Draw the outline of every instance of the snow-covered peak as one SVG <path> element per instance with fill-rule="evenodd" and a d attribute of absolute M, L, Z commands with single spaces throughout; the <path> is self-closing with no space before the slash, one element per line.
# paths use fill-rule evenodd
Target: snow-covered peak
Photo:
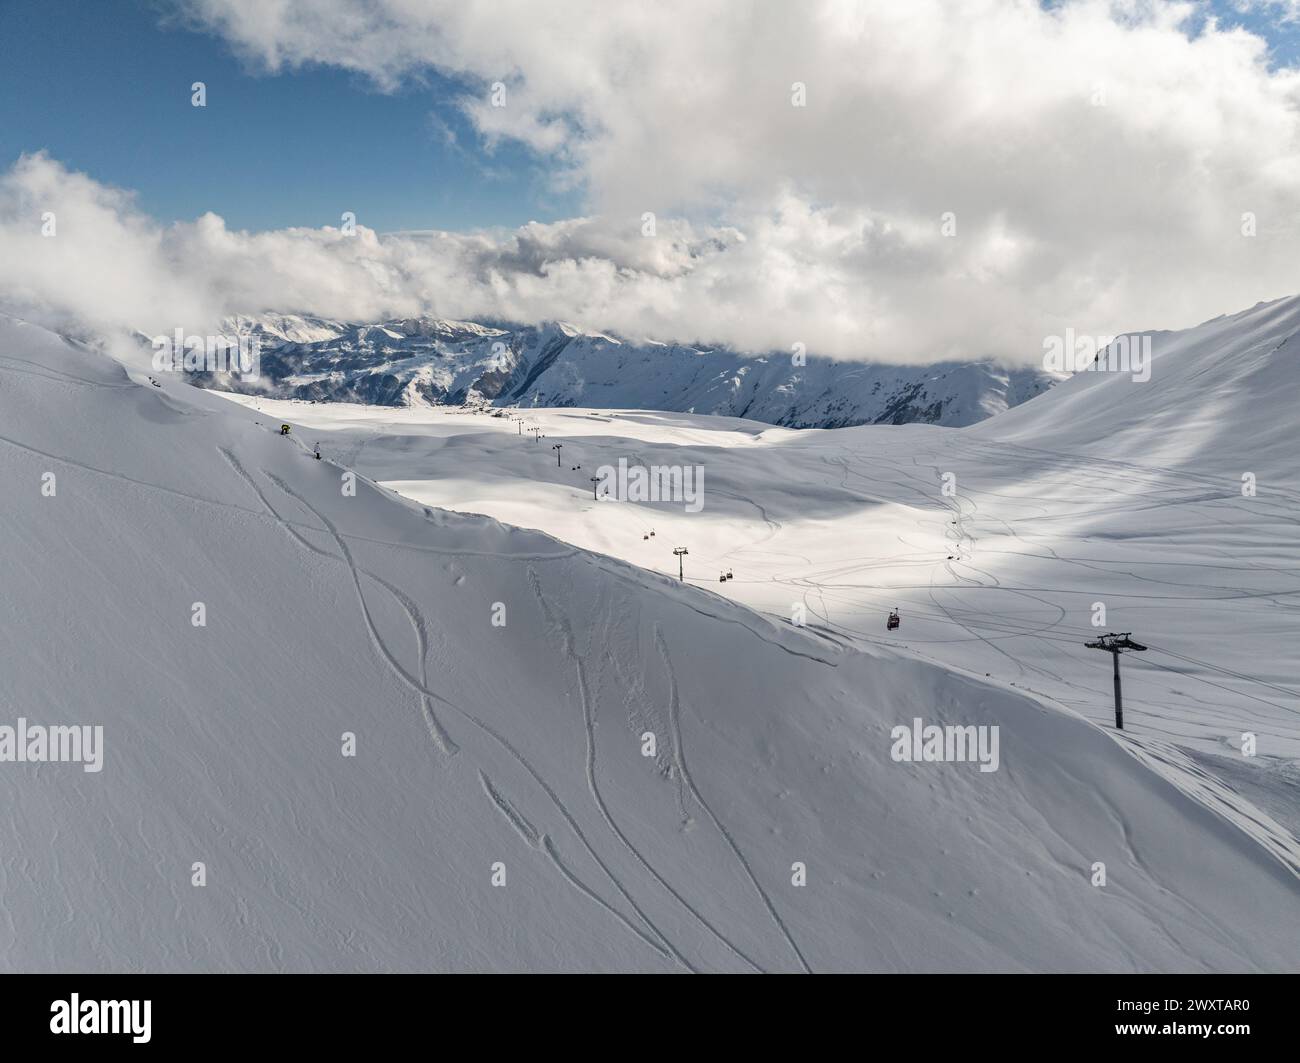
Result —
<path fill-rule="evenodd" d="M 706 348 L 648 340 L 632 341 L 561 320 L 534 326 L 487 325 L 422 317 L 370 324 L 337 325 L 320 339 L 304 342 L 305 327 L 291 329 L 275 322 L 260 326 L 265 337 L 278 330 L 289 337 L 281 350 L 263 350 L 263 384 L 276 397 L 402 405 L 412 402 L 455 405 L 488 401 L 500 406 L 610 406 L 745 417 L 791 427 L 835 427 L 871 423 L 931 423 L 953 426 L 972 424 L 1044 392 L 1059 378 L 1035 368 L 1008 370 L 990 362 L 953 363 L 916 367 L 844 362 L 810 356 L 798 365 L 787 352 L 753 356 L 718 347 Z"/>
<path fill-rule="evenodd" d="M 253 316 L 245 315 L 235 315 L 222 321 L 222 331 L 235 336 L 259 336 L 263 342 L 298 343 L 307 344 L 328 341 L 342 334 L 347 327 L 339 322 L 317 317 L 288 314 L 267 313 Z"/>

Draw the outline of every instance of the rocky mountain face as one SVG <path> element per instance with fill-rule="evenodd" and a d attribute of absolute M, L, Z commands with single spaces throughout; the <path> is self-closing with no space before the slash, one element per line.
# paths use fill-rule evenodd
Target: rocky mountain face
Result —
<path fill-rule="evenodd" d="M 1007 369 L 988 361 L 908 366 L 839 361 L 810 356 L 799 366 L 787 351 L 755 356 L 723 348 L 706 349 L 647 341 L 635 342 L 557 322 L 538 326 L 495 325 L 427 318 L 360 324 L 289 315 L 231 318 L 226 331 L 260 345 L 260 378 L 256 381 L 196 375 L 196 384 L 292 399 L 389 405 L 465 405 L 634 408 L 740 417 L 796 428 L 827 428 L 866 424 L 923 422 L 956 427 L 972 424 L 1042 393 L 1057 381 L 1052 374 L 1036 369 Z"/>

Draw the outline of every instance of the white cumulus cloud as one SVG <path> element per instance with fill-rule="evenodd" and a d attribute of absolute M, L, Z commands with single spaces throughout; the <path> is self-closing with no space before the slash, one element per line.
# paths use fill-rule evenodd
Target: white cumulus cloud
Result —
<path fill-rule="evenodd" d="M 820 0 L 797 4 L 702 0 L 632 3 L 405 0 L 186 0 L 177 8 L 189 23 L 220 35 L 251 65 L 286 74 L 313 63 L 359 71 L 387 90 L 434 69 L 465 84 L 461 105 L 490 150 L 502 138 L 521 141 L 546 159 L 558 182 L 577 183 L 587 198 L 586 217 L 503 232 L 345 235 L 334 229 L 233 233 L 215 216 L 163 227 L 136 212 L 129 198 L 40 155 L 25 157 L 0 183 L 0 237 L 14 249 L 0 263 L 0 290 L 7 300 L 145 328 L 188 326 L 182 319 L 270 309 L 358 319 L 427 312 L 456 318 L 563 319 L 635 335 L 772 350 L 799 341 L 821 354 L 915 362 L 990 355 L 1025 364 L 1041 357 L 1043 336 L 1070 328 L 1091 334 L 1183 325 L 1300 289 L 1295 247 L 1300 206 L 1300 72 L 1270 67 L 1262 38 L 1193 21 L 1196 5 L 1155 0 L 1069 0 L 1046 9 L 1032 0 Z M 58 237 L 40 238 L 38 212 L 58 206 Z M 505 107 L 492 106 L 495 83 L 505 86 Z M 643 235 L 645 213 L 656 214 L 654 236 Z"/>

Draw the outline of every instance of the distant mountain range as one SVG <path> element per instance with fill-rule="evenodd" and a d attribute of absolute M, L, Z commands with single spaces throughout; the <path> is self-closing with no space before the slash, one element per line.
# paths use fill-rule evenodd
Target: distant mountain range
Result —
<path fill-rule="evenodd" d="M 256 383 L 226 376 L 194 376 L 200 386 L 303 400 L 387 405 L 483 405 L 525 407 L 597 407 L 643 409 L 742 417 L 794 428 L 830 428 L 866 424 L 929 423 L 957 427 L 973 424 L 1044 392 L 1059 378 L 1038 368 L 1008 369 L 989 361 L 909 366 L 840 361 L 808 355 L 805 365 L 796 365 L 789 351 L 749 356 L 723 347 L 701 349 L 683 345 L 627 340 L 558 322 L 535 326 L 490 325 L 422 317 L 366 325 L 291 314 L 234 317 L 224 324 L 226 333 L 261 342 L 261 377 Z"/>

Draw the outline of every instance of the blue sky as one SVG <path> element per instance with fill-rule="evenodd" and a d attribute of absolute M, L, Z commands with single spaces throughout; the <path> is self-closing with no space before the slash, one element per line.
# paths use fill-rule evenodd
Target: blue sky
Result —
<path fill-rule="evenodd" d="M 555 193 L 535 157 L 507 143 L 486 154 L 453 103 L 467 88 L 439 79 L 392 94 L 379 93 L 362 77 L 330 69 L 312 69 L 271 76 L 250 73 L 216 37 L 163 26 L 158 6 L 121 0 L 0 0 L 0 98 L 6 101 L 0 129 L 0 162 L 6 169 L 21 153 L 40 149 L 105 183 L 137 191 L 139 207 L 160 220 L 190 219 L 208 209 L 222 215 L 232 228 L 338 225 L 343 210 L 355 210 L 359 221 L 381 231 L 416 228 L 464 229 L 573 216 L 579 210 L 573 196 Z M 196 80 L 207 84 L 208 107 L 191 107 L 190 86 Z M 458 146 L 447 145 L 445 128 L 455 132 Z"/>
<path fill-rule="evenodd" d="M 329 68 L 312 68 L 274 75 L 255 74 L 234 58 L 224 41 L 164 20 L 165 5 L 133 0 L 0 0 L 0 97 L 8 102 L 0 129 L 0 163 L 7 168 L 21 152 L 41 149 L 96 180 L 136 191 L 140 208 L 162 221 L 189 219 L 208 209 L 222 215 L 232 228 L 258 229 L 335 224 L 346 209 L 377 231 L 432 228 L 460 230 L 554 220 L 582 213 L 578 193 L 557 191 L 547 177 L 546 161 L 509 142 L 488 153 L 453 102 L 469 88 L 435 76 L 392 94 L 379 93 L 364 77 Z M 1229 1 L 1214 8 L 1226 22 L 1240 22 L 1269 36 L 1277 62 L 1292 63 L 1300 56 L 1300 34 L 1294 24 L 1281 25 L 1257 14 L 1237 15 Z M 198 79 L 208 87 L 208 107 L 190 106 L 190 85 Z"/>

